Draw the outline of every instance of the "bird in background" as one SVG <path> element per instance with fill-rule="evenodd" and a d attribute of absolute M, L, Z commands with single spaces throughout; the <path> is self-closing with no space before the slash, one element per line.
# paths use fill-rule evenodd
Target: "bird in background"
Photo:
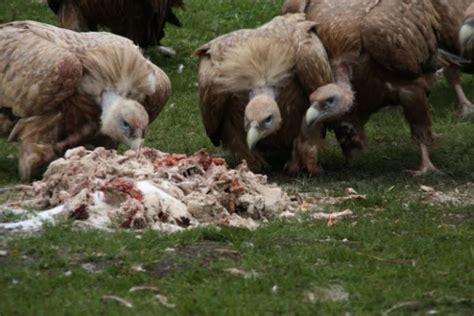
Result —
<path fill-rule="evenodd" d="M 58 17 L 59 26 L 65 28 L 76 31 L 97 31 L 99 27 L 106 27 L 113 33 L 129 38 L 138 45 L 143 48 L 158 46 L 161 52 L 167 53 L 173 55 L 174 51 L 170 48 L 161 46 L 161 41 L 165 35 L 165 27 L 167 23 L 179 27 L 183 26 L 175 13 L 176 9 L 184 8 L 184 4 L 183 0 L 130 0 L 126 1 L 108 0 L 48 0 L 48 5 Z"/>

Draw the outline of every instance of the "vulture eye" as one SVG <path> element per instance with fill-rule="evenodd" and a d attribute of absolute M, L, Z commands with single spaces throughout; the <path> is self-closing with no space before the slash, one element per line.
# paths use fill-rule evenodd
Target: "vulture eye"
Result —
<path fill-rule="evenodd" d="M 264 129 L 265 128 L 270 128 L 273 122 L 273 115 L 271 115 L 267 117 L 263 122 Z"/>
<path fill-rule="evenodd" d="M 334 97 L 329 97 L 331 98 L 328 98 L 324 104 L 324 108 L 326 109 L 330 109 L 332 108 L 336 105 L 336 101 Z"/>
<path fill-rule="evenodd" d="M 122 129 L 127 130 L 131 129 L 130 128 L 130 126 L 128 122 L 124 120 L 122 120 L 121 125 Z"/>

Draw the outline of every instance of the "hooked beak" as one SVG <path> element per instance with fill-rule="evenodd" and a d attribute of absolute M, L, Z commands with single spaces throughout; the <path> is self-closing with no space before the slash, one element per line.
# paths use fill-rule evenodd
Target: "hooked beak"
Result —
<path fill-rule="evenodd" d="M 313 103 L 308 109 L 305 116 L 305 119 L 307 126 L 311 126 L 315 124 L 319 121 L 320 121 L 322 117 L 321 113 L 322 114 L 317 108 L 318 107 L 318 103 Z"/>
<path fill-rule="evenodd" d="M 139 151 L 141 148 L 144 142 L 144 139 L 142 138 L 137 138 L 132 141 L 130 141 L 129 145 L 132 150 Z"/>
<path fill-rule="evenodd" d="M 252 151 L 260 139 L 260 133 L 256 127 L 251 127 L 247 133 L 247 143 L 249 150 L 251 150 Z"/>

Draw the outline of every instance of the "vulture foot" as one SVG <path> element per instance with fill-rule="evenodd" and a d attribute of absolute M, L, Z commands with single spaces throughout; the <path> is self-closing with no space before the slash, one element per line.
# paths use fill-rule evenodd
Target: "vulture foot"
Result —
<path fill-rule="evenodd" d="M 323 170 L 318 163 L 302 163 L 299 161 L 290 160 L 292 161 L 287 162 L 284 168 L 285 171 L 289 176 L 294 177 L 298 176 L 301 173 L 305 170 L 312 176 L 316 176 L 322 174 Z"/>
<path fill-rule="evenodd" d="M 418 170 L 406 170 L 406 172 L 415 177 L 423 176 L 428 175 L 434 173 L 441 173 L 435 166 L 431 164 L 432 165 L 425 165 L 421 166 Z"/>
<path fill-rule="evenodd" d="M 55 153 L 52 145 L 36 144 L 21 144 L 19 152 L 20 157 L 19 162 L 19 172 L 21 180 L 29 180 L 31 176 L 32 171 L 37 168 L 48 163 L 56 158 L 56 154 Z"/>
<path fill-rule="evenodd" d="M 474 115 L 474 105 L 470 102 L 467 100 L 463 100 L 465 101 L 460 101 L 456 106 L 456 115 L 458 118 L 458 119 L 462 120 L 470 118 Z"/>
<path fill-rule="evenodd" d="M 430 159 L 427 146 L 423 144 L 420 144 L 421 160 L 421 165 L 419 169 L 417 170 L 407 170 L 407 172 L 411 174 L 413 176 L 422 176 L 427 175 L 433 173 L 438 173 L 440 172 L 433 164 Z"/>
<path fill-rule="evenodd" d="M 311 144 L 307 141 L 296 139 L 295 142 L 291 160 L 285 165 L 285 170 L 288 175 L 292 176 L 296 176 L 300 173 L 306 170 L 309 174 L 313 176 L 321 174 L 322 170 L 318 161 L 318 154 L 317 145 Z"/>
<path fill-rule="evenodd" d="M 263 172 L 265 169 L 269 169 L 271 165 L 267 162 L 265 160 L 262 156 L 255 152 L 250 156 L 239 160 L 244 160 L 246 161 L 249 168 L 252 172 L 259 173 Z"/>

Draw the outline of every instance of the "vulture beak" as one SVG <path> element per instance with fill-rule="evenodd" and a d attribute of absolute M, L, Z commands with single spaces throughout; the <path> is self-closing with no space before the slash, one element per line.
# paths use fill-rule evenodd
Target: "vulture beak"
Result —
<path fill-rule="evenodd" d="M 139 151 L 143 145 L 144 141 L 144 139 L 142 138 L 137 138 L 135 139 L 129 143 L 130 148 L 135 151 Z"/>
<path fill-rule="evenodd" d="M 260 139 L 260 133 L 256 126 L 252 126 L 247 133 L 247 144 L 250 151 L 252 151 Z"/>
<path fill-rule="evenodd" d="M 305 117 L 306 125 L 308 126 L 312 126 L 318 122 L 322 119 L 322 115 L 321 111 L 318 110 L 319 104 L 320 103 L 313 103 L 309 108 L 306 113 Z"/>

